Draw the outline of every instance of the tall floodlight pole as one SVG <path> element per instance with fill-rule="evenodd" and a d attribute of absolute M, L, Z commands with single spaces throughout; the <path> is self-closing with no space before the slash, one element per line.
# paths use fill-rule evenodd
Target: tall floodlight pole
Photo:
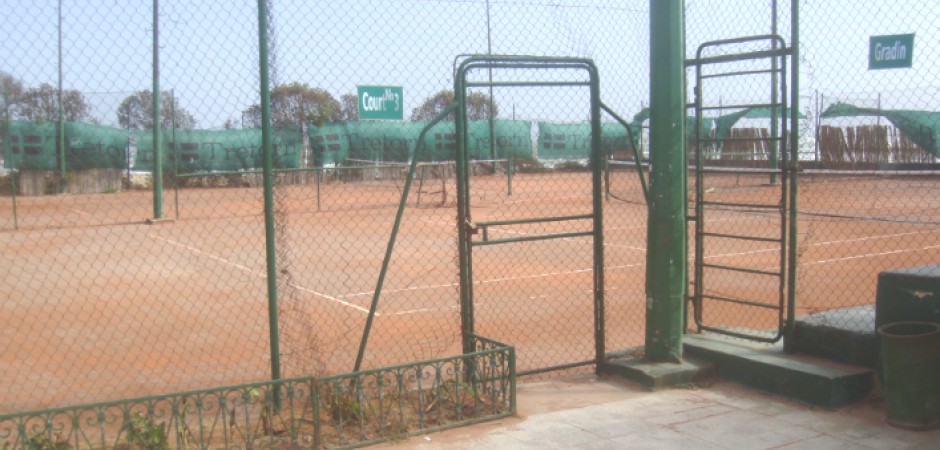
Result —
<path fill-rule="evenodd" d="M 683 306 L 685 299 L 687 276 L 685 201 L 686 197 L 685 115 L 684 22 L 684 0 L 657 0 L 650 2 L 651 31 L 650 116 L 650 185 L 646 285 L 646 326 L 645 345 L 646 357 L 651 362 L 680 362 L 682 357 Z"/>
<path fill-rule="evenodd" d="M 152 99 L 153 139 L 153 219 L 161 219 L 163 215 L 163 203 L 162 199 L 163 181 L 161 125 L 160 114 L 161 110 L 160 99 L 159 44 L 159 0 L 153 0 L 153 20 L 152 28 L 153 36 L 152 40 L 153 66 L 152 76 L 153 80 Z"/>

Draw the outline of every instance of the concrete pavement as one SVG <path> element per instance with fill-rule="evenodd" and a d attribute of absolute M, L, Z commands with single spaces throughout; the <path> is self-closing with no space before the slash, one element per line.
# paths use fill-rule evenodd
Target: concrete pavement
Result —
<path fill-rule="evenodd" d="M 940 430 L 916 432 L 899 429 L 883 423 L 884 407 L 878 393 L 860 402 L 832 411 L 755 391 L 733 383 L 719 381 L 708 386 L 650 392 L 637 385 L 619 380 L 580 376 L 564 380 L 520 385 L 518 393 L 518 415 L 512 418 L 413 438 L 379 447 L 395 449 L 726 449 L 940 449 Z"/>

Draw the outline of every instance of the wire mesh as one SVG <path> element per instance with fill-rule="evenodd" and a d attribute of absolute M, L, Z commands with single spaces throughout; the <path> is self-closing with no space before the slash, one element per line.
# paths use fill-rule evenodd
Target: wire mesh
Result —
<path fill-rule="evenodd" d="M 91 5 L 48 0 L 8 5 L 0 30 L 3 166 L 0 176 L 0 231 L 3 235 L 0 377 L 8 388 L 0 398 L 0 413 L 265 380 L 271 376 L 266 244 L 261 174 L 258 9 L 238 2 L 161 2 L 156 16 L 152 4 Z M 645 2 L 513 1 L 299 2 L 268 0 L 270 85 L 275 168 L 274 231 L 282 376 L 325 375 L 352 369 L 404 181 L 404 170 L 423 124 L 453 100 L 454 58 L 473 53 L 592 57 L 600 71 L 601 99 L 640 131 L 635 143 L 648 156 L 649 8 Z M 937 260 L 936 148 L 922 131 L 933 130 L 938 88 L 930 83 L 937 46 L 929 33 L 939 11 L 930 6 L 881 1 L 807 1 L 801 2 L 799 188 L 797 314 L 871 305 L 878 271 L 925 264 Z M 384 286 L 364 362 L 368 368 L 460 352 L 455 169 L 452 122 L 444 122 L 429 134 Z M 475 157 L 470 169 L 475 205 L 495 220 L 552 212 L 583 211 L 584 155 L 560 150 L 587 118 L 581 89 L 558 89 L 549 97 L 503 87 L 473 90 L 476 100 L 471 117 Z M 590 359 L 590 347 L 582 342 L 591 305 L 584 279 L 584 243 L 574 239 L 513 250 L 484 249 L 476 290 L 495 300 L 483 304 L 477 330 L 520 345 L 520 371 Z M 606 348 L 613 350 L 643 343 L 646 205 L 623 128 L 606 115 L 602 135 L 611 137 L 605 182 Z M 689 0 L 686 4 L 686 56 L 704 41 L 775 32 L 791 44 L 790 5 L 787 1 Z M 912 68 L 867 70 L 870 36 L 915 34 Z M 401 121 L 359 121 L 357 86 L 401 86 Z M 761 176 L 714 176 L 714 194 L 757 195 L 769 189 Z M 729 145 L 707 164 L 747 168 L 768 158 L 766 149 Z M 733 82 L 707 92 L 721 107 L 745 100 L 751 93 Z M 747 119 L 728 127 L 732 139 L 769 136 L 766 123 Z M 731 310 L 712 318 L 733 327 L 766 327 Z M 735 215 L 724 224 L 768 234 L 771 224 Z M 757 246 L 706 255 L 714 259 L 767 250 Z M 162 166 L 163 191 L 154 192 L 156 163 Z M 153 120 L 154 90 L 160 90 L 161 113 Z M 159 51 L 159 87 L 153 78 L 154 50 Z M 871 322 L 871 311 L 859 311 L 857 323 Z M 748 289 L 742 280 L 728 280 L 729 289 Z M 154 126 L 163 145 L 154 152 Z"/>
<path fill-rule="evenodd" d="M 903 4 L 874 0 L 855 2 L 800 1 L 799 155 L 797 272 L 795 280 L 797 316 L 844 309 L 845 327 L 874 329 L 874 308 L 877 273 L 887 269 L 922 266 L 936 261 L 938 254 L 934 242 L 938 224 L 933 189 L 937 152 L 927 135 L 933 127 L 938 91 L 928 74 L 935 69 L 937 46 L 928 31 L 939 13 L 934 6 Z M 687 55 L 692 56 L 696 47 L 704 41 L 773 32 L 773 20 L 776 15 L 778 33 L 791 45 L 790 1 L 750 2 L 700 0 L 686 2 Z M 876 37 L 915 34 L 911 68 L 881 69 L 869 67 Z M 770 189 L 763 177 L 745 175 L 727 176 L 715 187 L 714 195 L 728 195 L 731 190 L 754 197 Z M 743 327 L 764 330 L 768 325 L 751 318 L 753 309 L 739 307 L 712 311 L 713 320 L 730 329 Z M 728 105 L 748 97 L 747 85 L 712 85 L 713 103 Z M 757 252 L 770 253 L 771 247 L 749 249 L 741 247 L 735 252 L 706 253 L 705 259 L 723 259 L 729 263 L 748 263 Z M 730 156 L 710 158 L 705 165 L 743 167 L 766 163 L 768 157 Z M 743 120 L 731 127 L 730 138 L 769 134 L 768 125 Z M 734 278 L 726 292 L 741 297 L 751 288 L 746 279 Z M 744 216 L 735 222 L 740 230 L 765 232 L 764 226 L 748 225 Z M 711 119 L 734 111 L 714 111 Z M 689 98 L 695 98 L 689 82 Z M 695 184 L 690 177 L 690 193 Z"/>
<path fill-rule="evenodd" d="M 156 2 L 103 5 L 46 0 L 8 5 L 0 46 L 3 117 L 3 170 L 0 176 L 0 226 L 3 236 L 1 330 L 0 379 L 8 387 L 0 397 L 0 413 L 261 381 L 272 377 L 261 151 L 261 118 L 258 11 L 253 2 Z M 274 233 L 281 376 L 335 375 L 352 369 L 403 186 L 405 169 L 421 126 L 453 97 L 453 62 L 459 54 L 528 54 L 591 57 L 600 66 L 602 99 L 626 117 L 642 108 L 647 90 L 646 5 L 641 2 L 334 1 L 317 3 L 267 0 L 274 173 Z M 363 367 L 368 368 L 460 353 L 453 130 L 450 121 L 433 130 L 426 143 L 430 154 L 421 160 L 381 296 Z M 531 178 L 573 179 L 585 174 L 562 169 L 582 165 L 581 158 L 544 163 L 537 158 L 538 120 L 581 124 L 587 116 L 572 116 L 567 103 L 517 98 L 518 93 L 500 90 L 491 93 L 497 134 L 481 133 L 475 144 L 482 152 L 470 166 L 476 183 L 505 186 L 511 161 L 520 198 Z M 611 231 L 622 229 L 627 255 L 616 244 L 608 247 L 609 258 L 625 268 L 607 298 L 616 305 L 609 320 L 608 346 L 640 345 L 642 291 L 636 254 L 642 254 L 642 206 L 610 204 Z M 590 305 L 563 304 L 547 316 L 527 298 L 542 294 L 517 292 L 492 313 L 515 328 L 533 330 L 589 310 Z M 402 121 L 359 121 L 357 86 L 386 85 L 402 87 Z M 555 362 L 571 357 L 551 335 L 542 334 L 537 349 Z M 610 185 L 621 198 L 636 198 L 637 185 L 622 171 Z M 566 254 L 557 251 L 533 262 L 548 269 Z M 486 153 L 507 146 L 523 151 L 524 159 Z M 484 131 L 491 113 L 483 106 L 473 118 Z M 162 167 L 162 191 L 153 192 L 157 163 Z M 154 121 L 153 91 L 159 90 L 160 113 Z M 573 289 L 572 297 L 584 297 L 590 285 Z M 154 82 L 154 50 L 158 51 L 158 87 Z M 538 201 L 550 205 L 567 201 L 548 196 Z M 636 40 L 637 46 L 621 46 L 624 35 Z M 163 144 L 154 151 L 154 126 Z"/>

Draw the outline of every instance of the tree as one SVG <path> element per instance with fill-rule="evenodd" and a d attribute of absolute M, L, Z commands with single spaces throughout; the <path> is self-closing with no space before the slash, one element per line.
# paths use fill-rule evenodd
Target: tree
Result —
<path fill-rule="evenodd" d="M 125 98 L 120 104 L 117 111 L 119 124 L 122 128 L 140 130 L 154 129 L 152 109 L 153 96 L 151 90 L 142 90 Z M 161 129 L 172 129 L 175 111 L 175 125 L 177 129 L 194 129 L 196 125 L 196 120 L 186 109 L 174 104 L 174 98 L 170 92 L 163 91 L 161 95 Z"/>
<path fill-rule="evenodd" d="M 58 89 L 48 84 L 44 83 L 37 88 L 28 88 L 15 102 L 11 101 L 13 116 L 19 119 L 37 121 L 59 121 L 59 106 Z M 62 107 L 64 120 L 76 122 L 91 121 L 90 108 L 83 94 L 77 90 L 71 89 L 62 91 Z"/>
<path fill-rule="evenodd" d="M 289 84 L 278 86 L 271 90 L 271 104 L 272 126 L 277 127 L 283 127 L 305 123 L 312 123 L 318 125 L 328 122 L 333 122 L 341 120 L 342 114 L 342 108 L 339 102 L 326 90 L 319 88 L 313 88 L 304 83 L 293 82 Z M 261 104 L 254 104 L 243 112 L 245 126 L 252 127 L 261 127 Z"/>
<path fill-rule="evenodd" d="M 0 71 L 0 107 L 10 106 L 17 103 L 23 95 L 25 89 L 22 81 L 14 77 L 10 74 L 4 71 Z"/>
<path fill-rule="evenodd" d="M 419 107 L 413 109 L 411 117 L 411 121 L 426 121 L 432 119 L 454 103 L 455 99 L 453 91 L 447 90 L 442 90 L 424 101 Z M 490 117 L 487 113 L 490 103 L 490 96 L 479 92 L 470 92 L 467 97 L 467 116 L 469 120 L 484 120 Z M 494 100 L 492 118 L 498 117 L 498 106 Z M 455 119 L 453 112 L 445 118 L 452 121 Z"/>
<path fill-rule="evenodd" d="M 340 120 L 345 121 L 359 121 L 358 96 L 351 93 L 342 95 L 340 99 L 341 107 L 341 115 Z"/>

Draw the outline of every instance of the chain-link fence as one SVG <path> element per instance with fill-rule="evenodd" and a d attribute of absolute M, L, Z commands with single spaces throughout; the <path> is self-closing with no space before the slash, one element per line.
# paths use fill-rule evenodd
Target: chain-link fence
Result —
<path fill-rule="evenodd" d="M 795 285 L 795 315 L 846 309 L 847 326 L 873 329 L 876 276 L 881 270 L 921 266 L 938 260 L 936 183 L 938 174 L 936 138 L 939 92 L 932 72 L 936 70 L 938 45 L 930 33 L 940 11 L 930 5 L 875 1 L 800 1 L 799 59 L 785 62 L 799 64 L 799 80 L 783 73 L 788 91 L 798 82 L 798 163 L 796 203 L 798 211 L 795 279 L 780 269 L 781 228 L 780 212 L 789 202 L 778 181 L 747 168 L 770 168 L 773 137 L 790 138 L 779 130 L 775 134 L 766 111 L 756 111 L 739 105 L 773 102 L 769 76 L 741 75 L 730 81 L 708 78 L 701 80 L 701 96 L 707 100 L 702 142 L 712 146 L 703 158 L 702 203 L 712 202 L 721 211 L 705 217 L 704 234 L 690 233 L 693 246 L 697 237 L 704 242 L 701 282 L 704 295 L 724 300 L 703 303 L 704 323 L 729 331 L 775 329 L 777 320 L 773 310 L 781 305 L 777 274 Z M 779 34 L 789 47 L 793 44 L 790 1 L 757 2 L 690 0 L 686 5 L 688 59 L 694 58 L 697 48 L 705 42 L 751 35 Z M 757 57 L 730 67 L 732 72 L 753 69 Z M 695 171 L 690 172 L 690 212 L 695 209 Z M 695 70 L 689 68 L 689 102 L 695 98 Z M 766 239 L 745 241 L 740 236 Z"/>
<path fill-rule="evenodd" d="M 492 2 L 482 1 L 331 2 L 267 1 L 274 184 L 272 205 L 274 253 L 268 256 L 262 171 L 258 8 L 251 2 L 157 2 L 142 4 L 105 4 L 46 1 L 8 4 L 0 52 L 4 115 L 0 218 L 3 240 L 0 377 L 7 388 L 0 397 L 0 413 L 268 380 L 272 371 L 269 275 L 275 274 L 280 376 L 331 375 L 352 370 L 377 286 L 382 288 L 362 366 L 366 368 L 456 354 L 461 352 L 453 119 L 429 132 L 384 284 L 377 281 L 403 187 L 407 161 L 423 125 L 452 102 L 455 61 L 465 54 L 522 54 L 589 57 L 599 66 L 602 100 L 628 120 L 648 98 L 648 10 L 643 2 Z M 474 89 L 470 102 L 473 205 L 496 219 L 504 208 L 546 211 L 583 203 L 590 176 L 582 146 L 589 130 L 585 90 L 497 89 Z M 520 371 L 591 359 L 592 340 L 589 254 L 579 252 L 586 244 L 575 239 L 555 246 L 488 256 L 477 275 L 479 332 L 520 342 Z M 645 208 L 635 172 L 615 165 L 609 176 L 607 348 L 641 345 Z M 360 86 L 400 88 L 397 119 L 382 121 L 360 119 Z M 627 159 L 626 130 L 607 116 L 611 158 Z M 576 315 L 579 334 L 560 333 Z M 153 112 L 154 92 L 159 91 L 160 114 Z"/>
<path fill-rule="evenodd" d="M 430 131 L 383 285 L 377 283 L 405 179 L 407 163 L 423 126 L 453 101 L 454 70 L 462 55 L 491 53 L 591 57 L 599 69 L 601 99 L 635 128 L 636 138 L 608 114 L 602 132 L 609 161 L 604 181 L 605 347 L 610 351 L 642 344 L 645 298 L 646 204 L 631 148 L 648 156 L 649 12 L 646 2 L 582 1 L 410 1 L 402 2 L 267 2 L 269 80 L 274 173 L 270 225 L 264 215 L 258 9 L 242 3 L 165 1 L 157 5 L 93 4 L 46 1 L 9 4 L 0 31 L 3 161 L 0 177 L 0 231 L 3 235 L 0 378 L 8 388 L 0 398 L 0 413 L 264 380 L 272 376 L 272 341 L 282 377 L 330 374 L 353 370 L 372 301 L 379 298 L 363 365 L 372 367 L 460 353 L 461 333 L 453 125 L 449 120 Z M 931 6 L 872 2 L 801 2 L 799 80 L 781 66 L 778 79 L 707 85 L 709 139 L 727 141 L 705 152 L 705 168 L 758 169 L 773 158 L 773 137 L 785 142 L 788 123 L 773 124 L 793 106 L 789 95 L 771 96 L 773 83 L 799 84 L 797 314 L 859 306 L 858 321 L 870 320 L 877 272 L 936 260 L 935 179 L 937 87 L 931 80 L 937 45 L 928 32 L 938 13 Z M 584 214 L 590 177 L 582 143 L 589 132 L 584 88 L 497 87 L 472 89 L 468 98 L 471 206 L 481 221 L 501 222 L 531 215 Z M 531 372 L 592 358 L 590 261 L 585 238 L 479 248 L 474 281 L 477 332 L 518 345 L 519 370 Z M 705 41 L 776 33 L 792 45 L 790 3 L 690 0 L 686 4 L 688 58 Z M 787 198 L 779 180 L 744 170 L 702 177 L 702 201 L 733 200 L 765 205 Z M 702 256 L 705 263 L 773 272 L 782 243 L 763 246 L 718 236 Z M 753 210 L 716 212 L 707 233 L 778 239 L 785 220 Z M 915 36 L 912 68 L 868 70 L 870 36 Z M 705 292 L 733 299 L 779 293 L 779 285 L 706 273 Z M 754 316 L 743 304 L 703 311 L 711 324 L 734 328 L 771 328 L 777 317 Z M 494 229 L 493 240 L 576 230 L 577 222 Z M 385 106 L 401 115 L 389 120 L 360 119 L 360 110 Z M 278 333 L 271 333 L 269 299 L 276 300 Z M 520 73 L 520 78 L 551 81 L 549 74 Z M 383 89 L 361 106 L 367 86 Z M 786 102 L 780 109 L 741 105 Z M 153 112 L 154 92 L 159 92 L 160 114 Z M 699 181 L 692 175 L 688 192 L 697 192 Z"/>

